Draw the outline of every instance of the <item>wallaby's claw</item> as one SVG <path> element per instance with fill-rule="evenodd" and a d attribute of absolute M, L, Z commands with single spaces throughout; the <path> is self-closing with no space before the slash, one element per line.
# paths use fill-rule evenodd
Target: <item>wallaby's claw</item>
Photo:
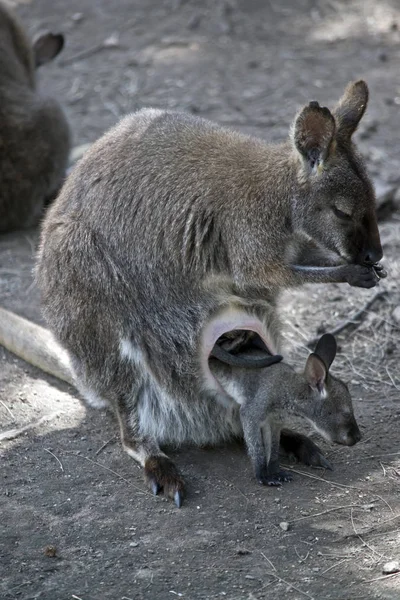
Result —
<path fill-rule="evenodd" d="M 178 491 L 176 491 L 174 496 L 174 500 L 177 507 L 180 509 L 183 503 L 183 496 L 182 492 Z"/>
<path fill-rule="evenodd" d="M 292 480 L 292 476 L 288 471 L 280 470 L 272 474 L 261 473 L 257 478 L 260 484 L 270 486 L 281 486 L 283 482 L 288 482 Z"/>
<path fill-rule="evenodd" d="M 351 286 L 364 288 L 368 289 L 376 286 L 380 279 L 380 275 L 376 271 L 376 266 L 372 266 L 360 265 L 353 264 L 347 266 L 346 280 Z"/>
<path fill-rule="evenodd" d="M 379 279 L 381 279 L 386 278 L 388 274 L 384 267 L 378 263 L 377 263 L 373 265 L 373 270 L 374 268 L 375 273 Z"/>
<path fill-rule="evenodd" d="M 158 495 L 159 491 L 160 493 L 161 488 L 157 482 L 153 481 L 152 483 L 151 481 L 151 490 L 154 495 Z"/>
<path fill-rule="evenodd" d="M 328 470 L 332 471 L 334 470 L 333 466 L 328 459 L 327 459 L 320 453 L 319 452 L 318 460 L 318 464 L 312 465 L 315 466 L 319 466 Z"/>
<path fill-rule="evenodd" d="M 145 462 L 144 469 L 145 479 L 153 494 L 157 495 L 162 489 L 165 496 L 173 500 L 178 508 L 182 507 L 185 490 L 184 482 L 173 462 L 168 458 L 164 456 L 151 456 Z"/>

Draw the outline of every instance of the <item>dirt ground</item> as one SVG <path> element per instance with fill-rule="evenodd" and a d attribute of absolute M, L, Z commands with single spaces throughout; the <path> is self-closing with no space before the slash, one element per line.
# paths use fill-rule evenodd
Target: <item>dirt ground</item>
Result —
<path fill-rule="evenodd" d="M 5 600 L 129 600 L 288 599 L 339 600 L 400 599 L 400 575 L 383 576 L 383 565 L 393 559 L 400 560 L 400 297 L 399 282 L 400 218 L 395 214 L 380 227 L 389 277 L 378 289 L 385 292 L 363 313 L 361 325 L 346 328 L 339 337 L 341 352 L 334 371 L 349 382 L 364 440 L 352 448 L 332 446 L 317 440 L 336 469 L 331 473 L 283 461 L 294 470 L 294 480 L 279 489 L 262 488 L 255 482 L 243 448 L 237 445 L 214 449 L 181 449 L 170 453 L 186 476 L 189 497 L 180 511 L 162 497 L 153 497 L 145 490 L 140 469 L 120 448 L 112 415 L 84 408 L 71 388 L 52 379 L 0 349 L 0 424 L 2 433 L 24 426 L 36 425 L 21 435 L 1 440 L 0 553 L 0 597 Z M 64 102 L 77 145 L 94 141 L 121 116 L 142 106 L 180 108 L 273 141 L 284 138 L 297 108 L 310 99 L 333 105 L 350 79 L 366 78 L 372 100 L 357 137 L 371 173 L 381 187 L 400 189 L 400 147 L 399 124 L 400 6 L 398 0 L 331 1 L 313 0 L 173 0 L 164 2 L 155 0 L 20 0 L 17 9 L 30 33 L 46 27 L 66 33 L 67 47 L 56 62 L 41 69 L 41 85 Z M 282 307 L 288 350 L 295 364 L 305 362 L 307 340 L 353 316 L 376 293 L 340 285 L 306 287 L 283 296 Z M 0 304 L 40 323 L 40 307 L 31 274 L 38 232 L 30 231 L 0 237 Z"/>

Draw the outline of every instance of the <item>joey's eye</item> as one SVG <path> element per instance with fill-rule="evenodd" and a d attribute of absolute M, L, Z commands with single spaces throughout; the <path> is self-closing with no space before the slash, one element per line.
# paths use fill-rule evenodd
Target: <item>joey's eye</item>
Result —
<path fill-rule="evenodd" d="M 334 213 L 339 219 L 347 221 L 351 221 L 352 219 L 351 215 L 348 215 L 350 214 L 344 212 L 335 206 L 333 206 L 332 209 Z"/>

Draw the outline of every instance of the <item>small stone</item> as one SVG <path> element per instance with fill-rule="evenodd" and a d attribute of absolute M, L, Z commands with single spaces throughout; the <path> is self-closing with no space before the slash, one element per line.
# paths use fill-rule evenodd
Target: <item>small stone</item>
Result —
<path fill-rule="evenodd" d="M 281 500 L 279 497 L 275 497 L 277 498 L 274 498 L 274 502 L 278 504 L 282 501 Z"/>
<path fill-rule="evenodd" d="M 57 548 L 53 545 L 47 545 L 44 551 L 45 556 L 52 558 L 56 557 L 57 552 Z"/>
<path fill-rule="evenodd" d="M 396 560 L 392 560 L 383 565 L 382 572 L 384 574 L 391 574 L 396 573 L 400 571 L 400 561 Z"/>
<path fill-rule="evenodd" d="M 134 548 L 139 546 L 139 543 L 137 542 L 131 542 L 129 545 Z"/>
<path fill-rule="evenodd" d="M 248 555 L 252 552 L 245 548 L 238 548 L 236 552 L 237 554 L 242 556 L 243 555 Z"/>
<path fill-rule="evenodd" d="M 282 530 L 284 531 L 288 531 L 290 526 L 288 522 L 281 522 L 279 525 Z"/>

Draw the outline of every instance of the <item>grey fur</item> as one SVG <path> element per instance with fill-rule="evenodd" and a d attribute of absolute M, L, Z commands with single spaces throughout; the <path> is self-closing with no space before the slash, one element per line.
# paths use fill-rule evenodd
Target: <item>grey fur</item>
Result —
<path fill-rule="evenodd" d="M 53 198 L 61 186 L 67 164 L 70 142 L 69 128 L 61 107 L 54 99 L 41 95 L 36 86 L 35 66 L 49 61 L 62 49 L 63 38 L 60 34 L 54 35 L 48 32 L 38 37 L 32 45 L 17 18 L 4 4 L 0 2 L 0 204 L 0 232 L 30 227 L 36 224 L 41 216 L 44 205 Z"/>
<path fill-rule="evenodd" d="M 161 442 L 216 442 L 239 432 L 226 415 L 232 404 L 208 367 L 208 357 L 218 337 L 233 329 L 255 330 L 272 353 L 280 352 L 280 326 L 276 310 L 280 290 L 307 282 L 346 282 L 366 288 L 376 285 L 380 277 L 371 265 L 382 257 L 376 220 L 373 189 L 351 139 L 340 130 L 340 119 L 315 103 L 301 110 L 293 126 L 292 139 L 275 147 L 187 114 L 147 109 L 129 116 L 96 142 L 74 169 L 44 221 L 38 258 L 37 277 L 47 322 L 61 344 L 69 352 L 78 388 L 85 394 L 108 401 L 117 411 L 124 448 L 142 464 L 152 490 L 163 488 L 172 498 L 183 493 L 183 480 L 157 445 Z M 352 105 L 361 93 L 366 104 L 367 88 L 362 81 L 349 86 L 339 106 Z M 338 219 L 336 205 L 352 214 L 351 220 Z M 317 267 L 312 261 L 318 248 Z M 291 265 L 300 258 L 300 267 Z"/>
<path fill-rule="evenodd" d="M 362 438 L 354 416 L 351 398 L 347 386 L 340 380 L 328 374 L 329 367 L 334 358 L 336 351 L 333 336 L 326 334 L 319 340 L 315 353 L 309 356 L 303 373 L 296 373 L 287 363 L 278 363 L 261 371 L 255 370 L 232 368 L 214 359 L 210 359 L 211 367 L 216 376 L 233 400 L 240 404 L 240 418 L 249 455 L 252 461 L 256 477 L 260 483 L 267 485 L 278 485 L 290 479 L 290 475 L 279 468 L 279 455 L 281 431 L 291 416 L 301 416 L 307 419 L 315 429 L 330 441 L 345 445 L 353 445 Z M 324 362 L 328 356 L 329 366 Z"/>

